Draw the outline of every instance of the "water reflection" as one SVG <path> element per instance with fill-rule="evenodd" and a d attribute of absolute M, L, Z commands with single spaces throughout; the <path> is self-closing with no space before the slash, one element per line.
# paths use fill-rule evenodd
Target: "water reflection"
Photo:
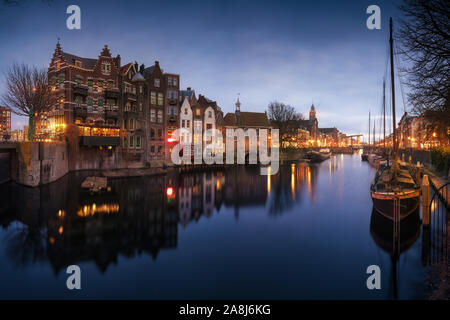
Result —
<path fill-rule="evenodd" d="M 185 227 L 203 217 L 207 218 L 220 211 L 222 206 L 232 209 L 235 219 L 239 218 L 240 210 L 247 207 L 267 207 L 269 215 L 280 215 L 302 201 L 302 193 L 307 192 L 308 198 L 313 202 L 318 171 L 317 167 L 300 163 L 281 167 L 279 173 L 274 176 L 263 176 L 259 174 L 259 167 L 230 167 L 222 171 L 181 174 L 172 170 L 167 176 L 112 180 L 108 182 L 108 191 L 98 195 L 91 195 L 80 190 L 79 186 L 85 177 L 96 173 L 84 172 L 73 173 L 52 184 L 33 189 L 24 187 L 11 183 L 0 185 L 3 198 L 0 215 L 0 223 L 4 231 L 8 257 L 16 266 L 23 266 L 43 260 L 49 260 L 56 274 L 65 266 L 85 261 L 93 261 L 103 273 L 111 263 L 117 263 L 118 256 L 131 257 L 145 253 L 156 259 L 160 250 L 177 247 L 178 235 L 177 224 Z"/>

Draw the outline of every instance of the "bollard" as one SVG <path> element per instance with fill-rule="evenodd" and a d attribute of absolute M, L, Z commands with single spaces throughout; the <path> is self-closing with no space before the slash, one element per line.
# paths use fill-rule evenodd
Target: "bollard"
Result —
<path fill-rule="evenodd" d="M 422 217 L 423 215 L 422 221 L 423 225 L 428 226 L 430 223 L 430 193 L 430 185 L 428 177 L 428 175 L 424 175 L 423 178 L 421 187 L 422 199 Z"/>
<path fill-rule="evenodd" d="M 421 180 L 421 168 L 420 161 L 418 161 L 416 167 L 416 182 L 419 184 Z"/>

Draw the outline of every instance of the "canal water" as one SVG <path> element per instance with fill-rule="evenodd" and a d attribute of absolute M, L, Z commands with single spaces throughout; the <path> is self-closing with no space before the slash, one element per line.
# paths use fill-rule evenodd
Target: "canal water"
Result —
<path fill-rule="evenodd" d="M 375 172 L 358 154 L 350 155 L 336 155 L 320 164 L 300 163 L 282 166 L 276 176 L 260 176 L 258 167 L 242 166 L 228 168 L 222 171 L 209 171 L 186 174 L 170 171 L 167 176 L 110 180 L 107 193 L 93 196 L 82 192 L 79 187 L 85 177 L 95 173 L 89 172 L 74 172 L 49 185 L 32 189 L 10 183 L 0 184 L 0 298 L 81 298 L 224 299 L 398 299 L 424 298 L 426 294 L 427 259 L 419 213 L 402 231 L 402 252 L 397 260 L 390 253 L 392 224 L 373 214 L 369 188 Z M 75 264 L 81 267 L 81 290 L 68 290 L 66 267 Z M 381 290 L 369 290 L 365 284 L 369 275 L 365 272 L 370 265 L 378 265 L 381 270 Z"/>

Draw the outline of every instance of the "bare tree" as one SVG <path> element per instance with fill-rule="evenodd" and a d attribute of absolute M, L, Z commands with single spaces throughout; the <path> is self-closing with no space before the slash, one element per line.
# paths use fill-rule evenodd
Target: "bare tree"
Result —
<path fill-rule="evenodd" d="M 34 133 L 34 116 L 38 113 L 44 112 L 50 109 L 55 100 L 50 87 L 48 84 L 47 71 L 36 67 L 30 67 L 25 64 L 19 64 L 15 63 L 7 72 L 5 76 L 6 80 L 6 89 L 2 97 L 2 102 L 16 114 L 22 116 L 28 116 L 29 122 L 28 135 L 28 139 L 32 140 Z"/>
<path fill-rule="evenodd" d="M 407 84 L 410 89 L 408 97 L 415 113 L 423 115 L 428 121 L 430 130 L 444 132 L 450 121 L 450 6 L 450 2 L 446 0 L 404 0 L 400 7 L 404 17 L 400 21 L 400 27 L 396 37 L 401 45 L 399 49 L 401 54 L 410 65 L 402 70 L 407 76 Z"/>
<path fill-rule="evenodd" d="M 268 106 L 268 117 L 271 123 L 275 128 L 279 129 L 280 135 L 281 137 L 285 133 L 289 131 L 292 126 L 292 122 L 303 119 L 303 116 L 299 113 L 296 112 L 295 108 L 289 105 L 286 105 L 277 101 L 272 101 Z"/>

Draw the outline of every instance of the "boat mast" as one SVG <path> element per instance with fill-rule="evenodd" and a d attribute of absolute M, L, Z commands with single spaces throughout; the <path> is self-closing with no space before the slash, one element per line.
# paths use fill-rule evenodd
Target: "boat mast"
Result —
<path fill-rule="evenodd" d="M 391 75 L 392 103 L 392 107 L 393 129 L 393 145 L 394 159 L 396 159 L 397 155 L 397 136 L 396 123 L 395 102 L 395 90 L 394 69 L 393 44 L 393 26 L 392 17 L 390 17 L 390 36 L 389 40 L 390 46 L 390 53 Z"/>
<path fill-rule="evenodd" d="M 369 130 L 368 137 L 369 149 L 370 151 L 370 147 L 371 143 L 370 140 L 371 136 L 370 135 L 371 128 L 370 113 L 370 109 L 369 112 Z"/>
<path fill-rule="evenodd" d="M 376 132 L 375 127 L 376 123 L 374 118 L 373 133 L 373 146 L 376 147 L 375 132 Z"/>
<path fill-rule="evenodd" d="M 385 79 L 383 79 L 383 134 L 384 148 L 386 151 L 386 122 L 385 105 Z"/>

